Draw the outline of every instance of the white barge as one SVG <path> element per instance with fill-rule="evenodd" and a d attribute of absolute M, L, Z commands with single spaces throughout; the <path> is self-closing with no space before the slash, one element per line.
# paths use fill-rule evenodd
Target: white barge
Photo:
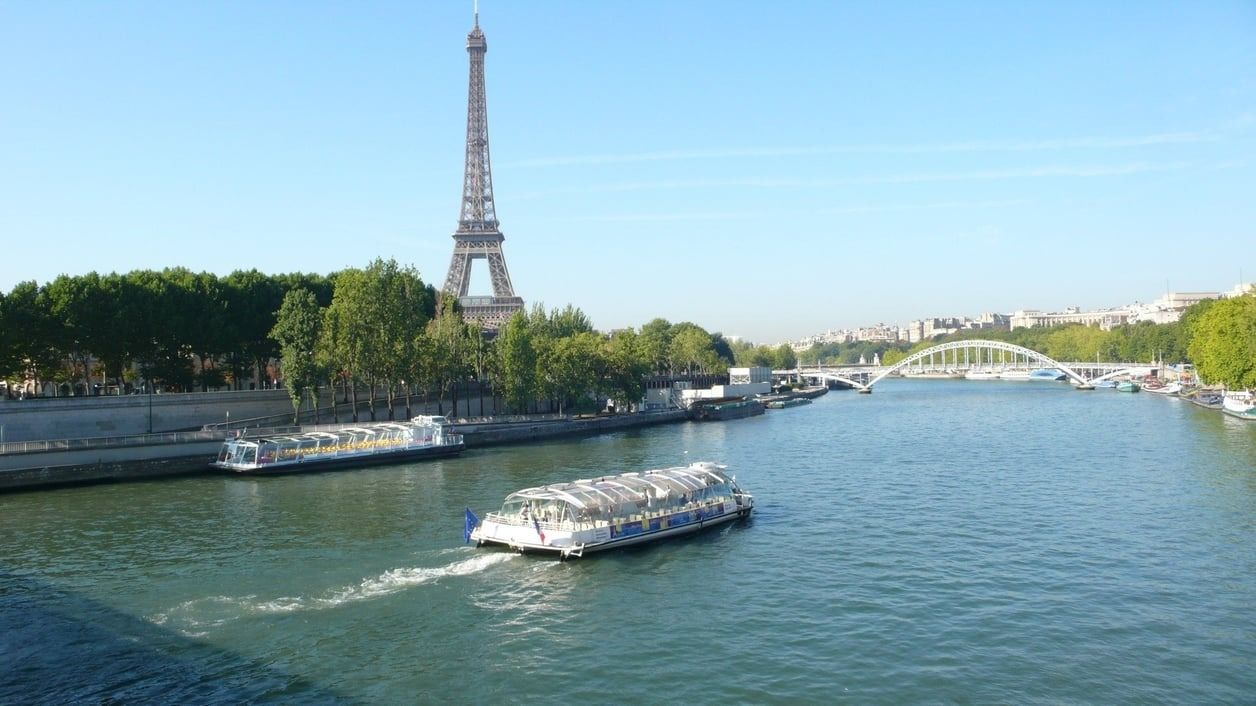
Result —
<path fill-rule="evenodd" d="M 596 478 L 520 490 L 507 496 L 500 511 L 487 514 L 482 521 L 467 509 L 465 538 L 479 545 L 499 544 L 519 552 L 544 552 L 557 554 L 560 558 L 579 557 L 585 553 L 642 543 L 697 531 L 751 515 L 754 502 L 725 471 L 726 467 L 708 461 L 685 466 Z"/>
<path fill-rule="evenodd" d="M 212 466 L 219 469 L 244 474 L 272 474 L 311 471 L 389 463 L 407 460 L 455 455 L 465 448 L 462 436 L 453 432 L 447 418 L 438 416 L 418 416 L 407 422 L 372 423 L 337 428 L 330 431 L 314 431 L 293 435 L 270 435 L 226 440 Z"/>

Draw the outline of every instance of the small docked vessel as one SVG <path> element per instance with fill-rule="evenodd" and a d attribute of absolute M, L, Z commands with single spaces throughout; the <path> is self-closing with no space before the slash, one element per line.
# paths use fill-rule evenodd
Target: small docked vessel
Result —
<path fill-rule="evenodd" d="M 720 421 L 736 419 L 764 414 L 765 410 L 763 403 L 755 399 L 738 399 L 734 400 L 706 401 L 695 402 L 690 411 L 692 418 L 698 421 Z"/>
<path fill-rule="evenodd" d="M 744 492 L 721 464 L 700 462 L 685 466 L 574 481 L 520 490 L 507 496 L 499 512 L 490 512 L 481 520 L 468 508 L 464 538 L 479 545 L 499 544 L 516 551 L 553 553 L 563 559 L 693 532 L 751 515 L 754 497 Z"/>
<path fill-rule="evenodd" d="M 812 403 L 812 400 L 807 398 L 788 398 L 784 399 L 777 399 L 769 400 L 764 403 L 768 409 L 782 409 L 810 404 Z"/>
<path fill-rule="evenodd" d="M 1222 401 L 1222 409 L 1224 413 L 1230 416 L 1251 421 L 1256 421 L 1256 396 L 1250 390 L 1240 392 L 1226 392 Z"/>
<path fill-rule="evenodd" d="M 1143 385 L 1144 391 L 1170 396 L 1176 396 L 1182 391 L 1182 385 L 1176 382 L 1164 383 L 1162 382 L 1154 386 L 1149 382 Z"/>
<path fill-rule="evenodd" d="M 1127 392 L 1131 393 L 1140 391 L 1140 386 L 1136 383 L 1129 380 L 1119 381 L 1116 386 L 1116 390 L 1119 392 Z"/>
<path fill-rule="evenodd" d="M 1031 380 L 1031 373 L 1026 370 L 1006 370 L 1000 373 L 1000 379 L 1006 380 L 1023 381 Z"/>
<path fill-rule="evenodd" d="M 241 474 L 275 474 L 387 463 L 404 460 L 455 455 L 465 448 L 462 436 L 453 432 L 447 418 L 438 416 L 418 416 L 407 422 L 372 423 L 338 428 L 330 431 L 314 431 L 292 435 L 270 435 L 225 440 L 216 460 L 210 464 L 216 468 Z"/>
<path fill-rule="evenodd" d="M 1029 379 L 1036 381 L 1058 381 L 1063 380 L 1067 377 L 1065 373 L 1055 368 L 1043 368 L 1034 370 L 1029 373 Z"/>
<path fill-rule="evenodd" d="M 1187 395 L 1183 395 L 1183 398 L 1192 403 L 1205 408 L 1220 410 L 1224 408 L 1224 395 L 1219 392 L 1199 390 L 1193 394 Z"/>
<path fill-rule="evenodd" d="M 1096 388 L 1104 388 L 1111 389 L 1117 387 L 1117 381 L 1110 379 L 1094 382 L 1093 385 Z"/>
<path fill-rule="evenodd" d="M 967 372 L 964 377 L 968 380 L 996 380 L 1000 378 L 1000 374 L 996 371 L 990 370 L 978 370 L 974 369 Z"/>

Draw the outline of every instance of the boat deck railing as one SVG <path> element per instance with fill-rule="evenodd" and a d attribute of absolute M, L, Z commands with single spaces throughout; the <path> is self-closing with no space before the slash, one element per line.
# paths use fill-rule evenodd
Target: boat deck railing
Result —
<path fill-rule="evenodd" d="M 433 447 L 454 446 L 462 443 L 462 436 L 458 434 L 444 434 L 439 444 L 430 438 L 419 438 L 410 440 L 398 439 L 363 440 L 350 443 L 339 443 L 327 446 L 303 449 L 279 446 L 277 458 L 264 457 L 251 463 L 241 464 L 248 466 L 255 466 L 292 463 L 321 459 L 364 456 L 393 452 L 403 449 L 417 447 Z"/>
<path fill-rule="evenodd" d="M 532 516 L 524 516 L 516 514 L 507 515 L 497 512 L 489 512 L 484 519 L 498 524 L 523 527 L 532 527 L 538 525 L 542 530 L 577 531 L 607 527 L 617 524 L 628 523 L 666 517 L 712 506 L 719 506 L 736 498 L 729 496 L 720 496 L 710 500 L 641 513 L 635 513 L 621 518 L 609 519 L 597 519 L 576 521 L 564 520 L 533 520 Z"/>

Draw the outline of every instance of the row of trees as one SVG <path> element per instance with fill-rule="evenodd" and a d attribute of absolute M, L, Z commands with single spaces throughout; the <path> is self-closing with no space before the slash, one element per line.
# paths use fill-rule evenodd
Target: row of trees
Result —
<path fill-rule="evenodd" d="M 492 341 L 463 319 L 455 302 L 422 281 L 416 269 L 377 259 L 364 269 L 351 268 L 328 275 L 265 275 L 254 270 L 235 272 L 224 277 L 179 268 L 122 274 L 62 276 L 44 285 L 24 281 L 0 297 L 0 380 L 80 383 L 92 379 L 137 383 L 177 390 L 241 385 L 250 373 L 257 375 L 279 359 L 279 375 L 299 406 L 325 387 L 337 388 L 343 398 L 364 392 L 373 404 L 378 395 L 386 398 L 390 411 L 399 395 L 405 397 L 408 412 L 412 395 L 444 395 L 465 380 L 495 387 L 512 410 L 525 411 L 539 400 L 549 400 L 564 410 L 589 403 L 598 396 L 636 403 L 650 374 L 723 374 L 735 359 L 729 341 L 696 325 L 656 319 L 639 328 L 598 333 L 586 315 L 574 306 L 547 312 L 540 305 L 515 316 Z"/>
<path fill-rule="evenodd" d="M 0 381 L 26 380 L 78 383 L 94 378 L 133 382 L 133 368 L 145 381 L 180 390 L 238 385 L 251 373 L 259 379 L 266 363 L 277 355 L 276 343 L 269 335 L 285 293 L 298 287 L 311 293 L 323 304 L 329 303 L 337 275 L 265 275 L 255 270 L 233 272 L 225 277 L 175 268 L 161 271 L 141 270 L 124 274 L 61 276 L 41 286 L 32 281 L 18 283 L 9 293 L 0 293 Z"/>
<path fill-rule="evenodd" d="M 608 398 L 634 405 L 644 394 L 646 378 L 655 373 L 724 373 L 732 360 L 723 337 L 690 323 L 673 324 L 659 318 L 636 330 L 629 328 L 603 334 L 596 331 L 585 313 L 571 306 L 546 312 L 542 305 L 514 315 L 491 341 L 484 337 L 478 325 L 464 321 L 453 298 L 440 296 L 410 268 L 402 268 L 392 261 L 377 260 L 364 270 L 348 269 L 337 276 L 331 304 L 322 308 L 313 294 L 300 288 L 289 292 L 280 307 L 272 336 L 278 342 L 286 384 L 293 399 L 295 416 L 306 399 L 316 399 L 321 384 L 369 390 L 372 411 L 377 389 L 387 396 L 390 419 L 396 397 L 403 394 L 409 417 L 411 396 L 438 390 L 442 404 L 445 392 L 464 379 L 491 386 L 512 411 L 525 412 L 540 399 L 550 401 L 562 412 L 592 405 L 595 399 Z"/>

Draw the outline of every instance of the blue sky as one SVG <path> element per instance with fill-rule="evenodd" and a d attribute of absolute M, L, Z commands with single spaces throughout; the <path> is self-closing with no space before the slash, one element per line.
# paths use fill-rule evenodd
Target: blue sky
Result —
<path fill-rule="evenodd" d="M 638 325 L 658 315 L 769 343 L 843 326 L 1025 308 L 1101 307 L 1153 299 L 1166 290 L 1219 290 L 1256 277 L 1256 4 L 1249 2 L 1155 3 L 512 2 L 484 0 L 480 20 L 488 39 L 487 80 L 495 191 L 512 279 L 526 301 L 581 306 L 600 328 Z M 415 265 L 427 281 L 443 283 L 458 213 L 463 157 L 470 2 L 411 3 L 2 3 L 0 11 L 0 289 L 65 273 L 185 266 L 196 270 L 331 271 L 384 256 Z M 478 270 L 472 290 L 488 291 L 487 271 Z"/>

